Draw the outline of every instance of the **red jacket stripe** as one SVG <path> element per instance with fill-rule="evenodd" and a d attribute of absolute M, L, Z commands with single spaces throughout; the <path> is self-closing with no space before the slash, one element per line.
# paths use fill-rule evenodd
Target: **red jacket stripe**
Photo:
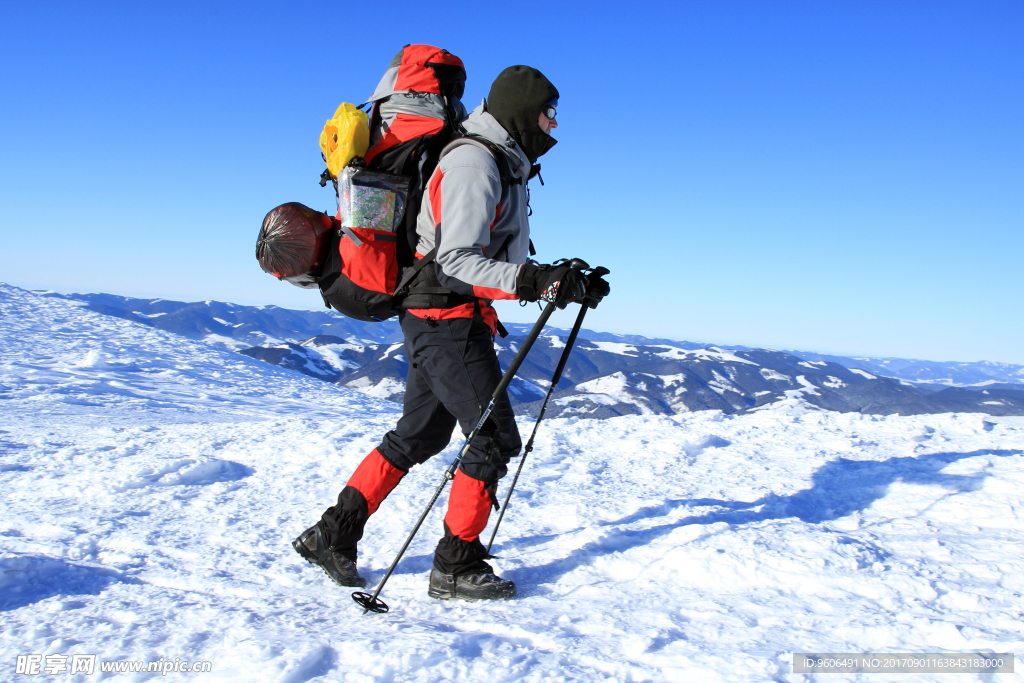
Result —
<path fill-rule="evenodd" d="M 468 303 L 448 308 L 423 308 L 407 309 L 407 313 L 423 319 L 440 320 L 474 318 L 474 303 Z M 493 337 L 497 332 L 498 317 L 495 309 L 484 301 L 478 301 L 481 316 L 484 322 L 489 328 Z"/>
<path fill-rule="evenodd" d="M 477 286 L 473 286 L 473 294 L 479 298 L 495 300 L 514 300 L 519 298 L 516 294 L 506 292 L 500 289 Z"/>
<path fill-rule="evenodd" d="M 495 224 L 498 220 L 500 216 L 502 208 L 502 204 L 499 202 L 496 207 L 495 213 L 495 217 L 491 224 L 490 224 L 489 228 L 493 230 Z"/>
<path fill-rule="evenodd" d="M 445 174 L 438 168 L 430 179 L 428 190 L 428 194 L 435 226 L 441 224 L 442 208 L 442 202 L 441 183 Z"/>

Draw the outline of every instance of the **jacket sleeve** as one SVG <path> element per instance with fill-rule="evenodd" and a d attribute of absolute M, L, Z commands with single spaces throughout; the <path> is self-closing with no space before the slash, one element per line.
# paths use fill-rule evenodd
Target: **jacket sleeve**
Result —
<path fill-rule="evenodd" d="M 491 242 L 491 228 L 498 217 L 501 185 L 496 163 L 486 151 L 470 145 L 464 145 L 453 150 L 443 158 L 431 180 L 428 190 L 435 224 L 436 272 L 441 285 L 459 293 L 489 299 L 516 299 L 516 279 L 520 264 L 497 261 L 484 255 Z"/>

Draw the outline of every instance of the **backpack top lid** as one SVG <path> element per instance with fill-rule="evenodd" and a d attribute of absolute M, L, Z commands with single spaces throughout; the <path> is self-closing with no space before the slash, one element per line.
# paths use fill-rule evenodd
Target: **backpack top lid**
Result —
<path fill-rule="evenodd" d="M 428 93 L 452 99 L 461 99 L 464 89 L 466 74 L 462 60 L 447 51 L 430 45 L 410 44 L 402 48 L 392 60 L 386 72 L 369 100 L 375 102 L 397 93 L 409 92 Z"/>
<path fill-rule="evenodd" d="M 374 103 L 370 116 L 370 147 L 365 155 L 366 164 L 373 169 L 402 173 L 402 169 L 386 169 L 375 158 L 402 144 L 421 137 L 441 133 L 447 121 L 458 122 L 466 115 L 461 100 L 467 75 L 461 59 L 437 47 L 426 45 L 407 45 L 395 55 L 379 84 L 368 100 Z"/>

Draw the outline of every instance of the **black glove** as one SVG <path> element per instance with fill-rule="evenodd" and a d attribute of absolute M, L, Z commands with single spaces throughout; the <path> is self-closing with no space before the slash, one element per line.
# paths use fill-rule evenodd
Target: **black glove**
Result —
<path fill-rule="evenodd" d="M 610 273 L 606 268 L 598 267 L 586 277 L 588 283 L 582 304 L 594 310 L 602 299 L 610 293 L 610 286 L 608 282 L 603 279 L 603 275 Z"/>
<path fill-rule="evenodd" d="M 569 303 L 583 301 L 586 292 L 587 280 L 579 270 L 570 268 L 566 265 L 543 265 L 527 263 L 520 270 L 516 287 L 518 296 L 521 300 L 530 302 L 540 300 L 552 302 L 560 309 L 564 309 Z"/>

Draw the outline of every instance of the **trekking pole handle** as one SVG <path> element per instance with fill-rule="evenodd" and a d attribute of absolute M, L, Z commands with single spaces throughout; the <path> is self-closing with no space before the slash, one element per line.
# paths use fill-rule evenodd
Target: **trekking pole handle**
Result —
<path fill-rule="evenodd" d="M 569 268 L 577 270 L 589 270 L 590 268 L 586 262 L 581 259 L 577 258 L 572 258 L 564 265 L 568 265 Z"/>

